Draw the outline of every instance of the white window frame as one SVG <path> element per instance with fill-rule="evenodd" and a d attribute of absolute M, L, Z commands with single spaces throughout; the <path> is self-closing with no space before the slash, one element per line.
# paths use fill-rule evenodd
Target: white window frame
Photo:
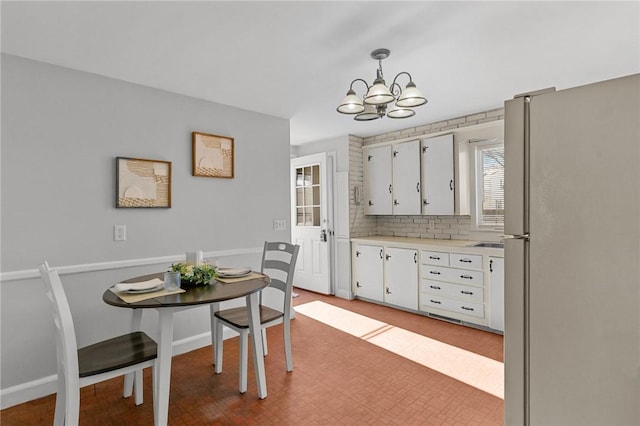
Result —
<path fill-rule="evenodd" d="M 500 138 L 494 138 L 477 141 L 470 141 L 470 151 L 471 159 L 470 163 L 471 195 L 470 200 L 471 226 L 473 231 L 490 232 L 496 233 L 504 231 L 504 226 L 479 224 L 481 213 L 480 215 L 482 191 L 482 176 L 479 174 L 482 172 L 480 150 L 483 149 L 504 146 L 504 141 Z"/>

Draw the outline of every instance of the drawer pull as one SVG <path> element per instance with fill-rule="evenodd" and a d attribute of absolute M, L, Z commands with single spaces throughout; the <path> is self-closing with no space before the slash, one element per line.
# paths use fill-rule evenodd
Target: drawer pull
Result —
<path fill-rule="evenodd" d="M 466 263 L 472 263 L 472 260 L 468 259 L 469 258 L 465 258 L 463 259 L 459 259 L 459 262 Z"/>
<path fill-rule="evenodd" d="M 440 288 L 442 287 L 432 285 L 430 285 L 430 288 L 438 290 L 442 289 Z"/>
<path fill-rule="evenodd" d="M 464 294 L 468 294 L 469 296 L 473 295 L 473 292 L 472 291 L 460 290 L 460 293 Z"/>
<path fill-rule="evenodd" d="M 474 311 L 474 308 L 467 307 L 463 306 L 461 306 L 461 309 L 469 311 Z"/>
<path fill-rule="evenodd" d="M 429 259 L 436 260 L 440 260 L 440 257 L 438 256 L 429 256 Z"/>
<path fill-rule="evenodd" d="M 438 271 L 431 271 L 428 273 L 436 275 L 440 275 L 442 274 Z"/>
<path fill-rule="evenodd" d="M 434 303 L 435 304 L 440 304 L 443 302 L 435 300 L 431 299 L 430 298 L 430 302 Z"/>
<path fill-rule="evenodd" d="M 473 279 L 473 276 L 467 275 L 461 275 L 459 276 L 463 279 L 471 279 L 469 280 Z"/>

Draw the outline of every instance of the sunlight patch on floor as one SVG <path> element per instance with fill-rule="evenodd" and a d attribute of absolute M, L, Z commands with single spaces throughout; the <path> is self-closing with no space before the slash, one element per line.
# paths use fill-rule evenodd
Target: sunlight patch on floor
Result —
<path fill-rule="evenodd" d="M 295 306 L 295 311 L 342 331 L 365 340 L 375 345 L 460 381 L 504 400 L 504 363 L 477 354 L 385 323 L 320 301 L 314 301 L 304 304 Z"/>

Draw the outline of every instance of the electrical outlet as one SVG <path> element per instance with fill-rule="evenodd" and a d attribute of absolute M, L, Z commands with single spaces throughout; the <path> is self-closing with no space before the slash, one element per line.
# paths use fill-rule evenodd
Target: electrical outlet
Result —
<path fill-rule="evenodd" d="M 274 219 L 273 222 L 273 230 L 278 231 L 286 231 L 287 229 L 287 223 L 286 219 Z"/>
<path fill-rule="evenodd" d="M 114 225 L 114 241 L 125 241 L 126 239 L 126 225 Z"/>

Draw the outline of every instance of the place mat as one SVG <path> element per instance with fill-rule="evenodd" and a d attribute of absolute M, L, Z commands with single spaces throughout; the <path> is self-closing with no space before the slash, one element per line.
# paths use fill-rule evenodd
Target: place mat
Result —
<path fill-rule="evenodd" d="M 108 289 L 115 294 L 121 299 L 127 303 L 133 303 L 162 296 L 181 293 L 185 292 L 186 290 L 179 288 L 175 290 L 170 291 L 164 288 L 160 290 L 153 292 L 137 294 L 126 293 L 124 292 L 119 292 L 113 287 Z"/>
<path fill-rule="evenodd" d="M 252 273 L 248 275 L 243 277 L 233 278 L 225 278 L 217 277 L 216 280 L 225 283 L 232 283 L 264 277 L 265 275 L 256 272 L 252 272 Z"/>

